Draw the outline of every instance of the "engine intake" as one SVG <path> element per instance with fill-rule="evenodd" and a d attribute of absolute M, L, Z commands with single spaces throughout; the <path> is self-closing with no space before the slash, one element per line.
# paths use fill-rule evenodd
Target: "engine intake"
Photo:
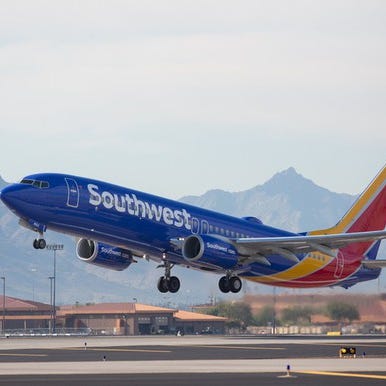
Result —
<path fill-rule="evenodd" d="M 216 237 L 208 235 L 191 235 L 186 238 L 182 247 L 182 254 L 185 260 L 190 262 L 212 266 L 224 269 L 231 269 L 238 263 L 238 253 L 234 246 L 230 243 Z"/>
<path fill-rule="evenodd" d="M 82 261 L 105 268 L 117 271 L 121 271 L 129 267 L 133 260 L 131 252 L 121 248 L 111 246 L 107 244 L 97 242 L 92 240 L 84 239 L 80 239 L 77 244 L 76 250 L 77 256 Z"/>

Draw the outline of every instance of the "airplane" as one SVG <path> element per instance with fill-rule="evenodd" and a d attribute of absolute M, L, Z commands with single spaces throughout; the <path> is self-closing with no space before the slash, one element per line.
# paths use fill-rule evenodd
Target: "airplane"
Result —
<path fill-rule="evenodd" d="M 222 293 L 238 293 L 242 287 L 242 279 L 269 285 L 300 288 L 339 286 L 346 288 L 360 282 L 376 279 L 386 264 L 386 260 L 376 260 L 381 240 L 386 238 L 386 165 L 339 222 L 331 228 L 298 233 L 270 227 L 254 216 L 238 218 L 97 180 L 65 174 L 49 173 L 32 174 L 23 178 L 20 182 L 6 186 L 0 193 L 1 200 L 19 219 L 19 223 L 39 235 L 33 242 L 34 249 L 43 249 L 47 246 L 43 235 L 47 229 L 76 237 L 76 256 L 83 261 L 105 268 L 120 271 L 125 269 L 140 258 L 157 262 L 164 272 L 158 281 L 157 288 L 162 293 L 176 293 L 180 287 L 180 279 L 172 274 L 172 268 L 177 265 L 222 275 L 217 285 Z"/>

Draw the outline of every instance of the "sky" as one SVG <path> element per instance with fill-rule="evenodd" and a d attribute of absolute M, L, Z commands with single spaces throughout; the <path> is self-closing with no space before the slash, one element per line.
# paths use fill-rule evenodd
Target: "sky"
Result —
<path fill-rule="evenodd" d="M 0 176 L 10 183 L 35 172 L 59 172 L 91 177 L 172 198 L 201 193 L 213 188 L 241 191 L 263 183 L 277 172 L 291 167 L 320 185 L 336 192 L 360 193 L 386 162 L 386 2 L 382 0 L 357 0 L 271 1 L 251 0 L 89 1 L 35 1 L 0 0 Z"/>

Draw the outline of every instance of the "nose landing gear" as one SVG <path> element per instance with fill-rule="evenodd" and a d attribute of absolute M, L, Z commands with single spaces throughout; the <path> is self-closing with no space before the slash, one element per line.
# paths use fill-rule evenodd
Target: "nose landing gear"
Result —
<path fill-rule="evenodd" d="M 45 249 L 47 244 L 46 245 L 46 241 L 43 237 L 43 233 L 39 233 L 39 238 L 34 240 L 33 243 L 33 247 L 36 249 Z"/>

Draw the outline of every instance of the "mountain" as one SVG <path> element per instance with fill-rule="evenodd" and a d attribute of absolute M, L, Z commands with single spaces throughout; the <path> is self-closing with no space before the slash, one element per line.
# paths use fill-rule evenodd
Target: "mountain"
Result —
<path fill-rule="evenodd" d="M 0 177 L 0 189 L 1 189 L 7 185 L 7 183 L 3 180 L 1 176 Z"/>
<path fill-rule="evenodd" d="M 235 216 L 254 216 L 259 218 L 265 223 L 269 225 L 298 232 L 312 229 L 328 227 L 334 225 L 351 205 L 356 197 L 351 195 L 334 193 L 324 188 L 320 187 L 296 172 L 293 167 L 276 174 L 264 184 L 245 191 L 232 193 L 220 190 L 211 190 L 201 196 L 184 196 L 181 201 L 190 204 L 214 210 Z"/>
<path fill-rule="evenodd" d="M 163 273 L 154 262 L 146 262 L 141 259 L 123 272 L 114 272 L 87 264 L 76 258 L 75 243 L 71 237 L 47 231 L 46 238 L 48 243 L 64 243 L 64 251 L 57 251 L 57 283 L 56 292 L 57 304 L 69 304 L 90 302 L 131 301 L 135 298 L 140 302 L 162 305 L 170 307 L 186 306 L 209 301 L 208 297 L 224 297 L 217 288 L 218 276 L 177 267 L 173 268 L 173 273 L 181 278 L 182 285 L 178 294 L 160 294 L 156 288 L 157 279 Z M 220 190 L 211 190 L 201 196 L 187 196 L 180 200 L 184 202 L 237 216 L 253 215 L 270 225 L 298 231 L 327 227 L 335 224 L 355 200 L 355 196 L 334 193 L 316 185 L 291 168 L 275 175 L 264 184 L 242 192 L 228 192 Z M 49 276 L 53 276 L 53 253 L 46 250 L 36 250 L 32 248 L 32 242 L 35 237 L 34 233 L 19 226 L 17 218 L 0 202 L 0 276 L 6 277 L 6 295 L 49 303 L 50 295 L 50 285 Z M 224 295 L 229 299 L 249 293 L 272 293 L 272 287 L 244 282 L 243 294 L 237 295 Z M 351 289 L 366 292 L 369 288 L 376 290 L 376 283 L 357 286 Z M 0 188 L 7 184 L 0 178 Z M 289 290 L 278 289 L 277 292 Z M 343 291 L 338 288 L 333 291 Z"/>

